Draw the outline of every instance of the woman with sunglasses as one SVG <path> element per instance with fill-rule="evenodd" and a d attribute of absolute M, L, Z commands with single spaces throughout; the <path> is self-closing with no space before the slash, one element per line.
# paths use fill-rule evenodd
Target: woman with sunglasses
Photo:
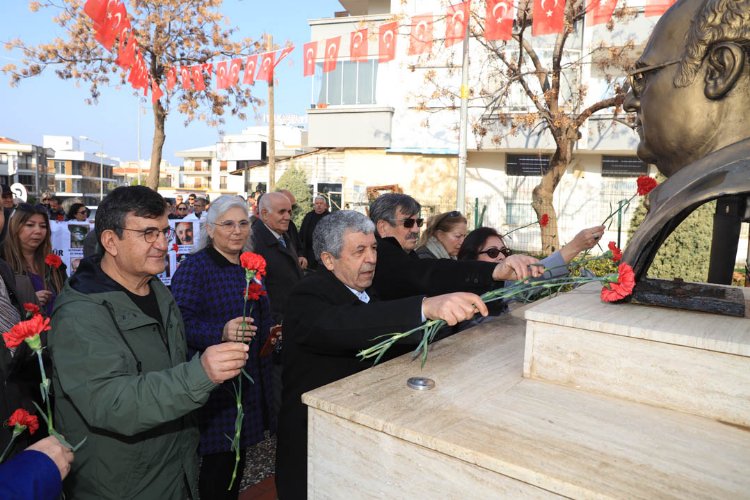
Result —
<path fill-rule="evenodd" d="M 181 202 L 176 205 L 175 211 L 173 214 L 169 214 L 168 219 L 183 219 L 188 213 L 188 207 L 186 203 Z"/>
<path fill-rule="evenodd" d="M 213 202 L 211 210 L 206 214 L 205 231 L 201 232 L 196 251 L 180 264 L 171 281 L 171 289 L 185 323 L 185 332 L 190 357 L 197 353 L 203 353 L 207 347 L 227 341 L 246 341 L 250 346 L 245 371 L 255 383 L 242 382 L 243 417 L 240 441 L 241 459 L 237 477 L 231 491 L 227 491 L 235 464 L 235 453 L 231 449 L 232 442 L 225 436 L 234 436 L 237 412 L 234 381 L 225 382 L 211 393 L 207 403 L 198 412 L 200 436 L 198 451 L 202 458 L 199 480 L 200 497 L 210 499 L 237 499 L 247 449 L 256 454 L 261 451 L 256 445 L 265 439 L 264 431 L 276 431 L 271 409 L 272 401 L 272 358 L 259 356 L 262 347 L 270 335 L 271 319 L 270 303 L 266 295 L 244 301 L 244 292 L 247 286 L 244 269 L 240 264 L 241 253 L 249 249 L 251 231 L 248 210 L 245 200 L 238 196 L 222 195 Z M 248 315 L 243 322 L 243 313 Z"/>
<path fill-rule="evenodd" d="M 83 203 L 73 203 L 70 207 L 66 215 L 66 221 L 76 221 L 83 222 L 87 221 L 89 211 Z"/>
<path fill-rule="evenodd" d="M 467 220 L 459 211 L 453 211 L 435 215 L 428 221 L 426 229 L 422 234 L 416 249 L 416 254 L 423 259 L 451 259 L 456 260 L 457 256 L 466 236 L 467 230 Z"/>
<path fill-rule="evenodd" d="M 8 234 L 3 244 L 3 250 L 4 258 L 16 274 L 28 276 L 32 283 L 40 305 L 47 315 L 51 314 L 56 296 L 60 292 L 66 278 L 64 263 L 58 268 L 48 266 L 45 262 L 46 257 L 51 254 L 51 232 L 47 210 L 41 205 L 33 206 L 24 202 L 18 206 L 10 220 Z"/>
<path fill-rule="evenodd" d="M 496 263 L 500 262 L 512 254 L 511 250 L 507 247 L 502 237 L 495 229 L 488 227 L 480 227 L 468 234 L 465 239 L 458 254 L 458 260 L 475 260 Z M 547 279 L 565 275 L 568 271 L 567 266 L 578 254 L 593 247 L 599 241 L 605 230 L 605 226 L 597 226 L 580 231 L 572 241 L 539 262 L 547 269 L 541 279 Z"/>

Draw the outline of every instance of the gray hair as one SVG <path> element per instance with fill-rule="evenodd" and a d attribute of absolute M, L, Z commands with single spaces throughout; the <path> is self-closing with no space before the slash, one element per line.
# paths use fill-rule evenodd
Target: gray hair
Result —
<path fill-rule="evenodd" d="M 201 223 L 200 238 L 198 244 L 194 248 L 193 254 L 209 246 L 212 246 L 212 240 L 208 234 L 207 227 L 210 226 L 214 227 L 219 219 L 229 210 L 235 208 L 239 208 L 249 215 L 248 207 L 245 201 L 241 196 L 233 195 L 221 195 L 212 203 L 205 217 L 205 222 Z M 249 234 L 242 251 L 251 251 L 251 239 Z"/>
<path fill-rule="evenodd" d="M 318 199 L 323 200 L 328 206 L 328 201 L 326 197 L 322 195 L 318 195 L 313 198 L 313 202 L 317 201 Z"/>
<path fill-rule="evenodd" d="M 374 233 L 375 229 L 374 223 L 364 215 L 358 212 L 349 210 L 340 210 L 329 215 L 321 219 L 316 226 L 313 235 L 313 248 L 315 257 L 318 262 L 321 262 L 321 254 L 324 252 L 330 253 L 335 259 L 340 257 L 344 242 L 344 237 L 347 232 L 356 232 L 366 234 L 370 234 Z"/>
<path fill-rule="evenodd" d="M 747 16 L 750 11 L 750 0 L 708 0 L 697 12 L 688 31 L 685 53 L 679 65 L 675 78 L 675 85 L 680 88 L 691 84 L 709 48 L 714 44 L 722 42 L 733 42 L 746 45 L 750 39 L 750 25 L 747 21 Z M 746 54 L 750 54 L 746 48 Z"/>
<path fill-rule="evenodd" d="M 370 218 L 376 225 L 379 220 L 384 220 L 388 221 L 390 225 L 395 226 L 394 221 L 396 218 L 396 213 L 399 208 L 407 217 L 416 216 L 421 210 L 421 206 L 415 199 L 408 195 L 397 193 L 387 193 L 381 195 L 372 202 L 370 206 Z"/>

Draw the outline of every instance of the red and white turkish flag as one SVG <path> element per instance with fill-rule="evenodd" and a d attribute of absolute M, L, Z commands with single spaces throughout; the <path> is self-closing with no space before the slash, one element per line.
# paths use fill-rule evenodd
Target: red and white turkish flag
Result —
<path fill-rule="evenodd" d="M 274 67 L 275 52 L 269 52 L 261 55 L 261 61 L 255 78 L 257 81 L 261 81 L 272 82 L 273 79 Z"/>
<path fill-rule="evenodd" d="M 183 66 L 180 68 L 181 84 L 184 90 L 191 90 L 192 88 L 191 67 Z"/>
<path fill-rule="evenodd" d="M 221 61 L 217 63 L 216 72 L 216 88 L 222 90 L 228 88 L 228 61 Z"/>
<path fill-rule="evenodd" d="M 395 57 L 397 36 L 398 36 L 398 22 L 392 22 L 390 23 L 384 24 L 379 27 L 379 62 L 387 62 L 393 60 Z"/>
<path fill-rule="evenodd" d="M 111 51 L 117 38 L 122 35 L 123 31 L 130 29 L 131 26 L 124 3 L 118 1 L 109 3 L 107 9 L 107 13 L 104 20 L 101 24 L 94 24 L 95 34 L 95 39 L 108 50 Z"/>
<path fill-rule="evenodd" d="M 429 53 L 432 47 L 433 41 L 433 16 L 429 14 L 427 15 L 418 15 L 412 17 L 412 22 L 408 54 L 413 55 L 425 53 Z"/>
<path fill-rule="evenodd" d="M 538 36 L 563 32 L 565 6 L 566 0 L 534 0 L 533 9 L 532 36 Z"/>
<path fill-rule="evenodd" d="M 200 65 L 195 65 L 190 67 L 191 72 L 191 76 L 193 83 L 194 89 L 198 91 L 202 91 L 206 89 L 204 78 L 203 76 L 202 65 L 198 64 Z"/>
<path fill-rule="evenodd" d="M 176 68 L 174 67 L 170 67 L 167 71 L 167 77 L 166 84 L 167 90 L 171 91 L 174 87 L 176 83 L 176 79 L 177 77 L 176 72 Z"/>
<path fill-rule="evenodd" d="M 83 10 L 90 17 L 94 23 L 101 24 L 104 22 L 107 13 L 108 5 L 110 0 L 87 0 Z"/>
<path fill-rule="evenodd" d="M 246 58 L 245 63 L 245 67 L 243 79 L 243 84 L 247 84 L 252 85 L 255 81 L 255 77 L 254 77 L 257 65 L 257 55 L 251 55 Z"/>
<path fill-rule="evenodd" d="M 364 28 L 351 33 L 350 44 L 350 60 L 353 61 L 364 62 L 368 60 L 368 29 Z"/>
<path fill-rule="evenodd" d="M 312 41 L 307 43 L 303 47 L 304 58 L 303 75 L 305 77 L 314 75 L 317 52 L 318 41 Z"/>
<path fill-rule="evenodd" d="M 129 28 L 121 33 L 119 40 L 116 62 L 117 65 L 124 69 L 128 69 L 134 62 L 137 43 L 135 36 Z"/>
<path fill-rule="evenodd" d="M 295 47 L 293 45 L 289 46 L 288 46 L 281 50 L 276 59 L 274 64 L 274 68 L 288 55 L 293 51 Z"/>
<path fill-rule="evenodd" d="M 149 78 L 148 68 L 139 52 L 135 55 L 134 63 L 131 68 L 128 80 L 135 89 L 144 89 L 144 95 L 146 95 L 148 88 L 148 76 Z"/>
<path fill-rule="evenodd" d="M 229 64 L 227 82 L 227 86 L 230 87 L 236 86 L 239 82 L 239 75 L 241 70 L 242 64 L 242 60 L 238 58 L 236 59 L 232 59 Z"/>
<path fill-rule="evenodd" d="M 152 104 L 154 104 L 163 96 L 163 92 L 157 84 L 155 80 L 152 80 L 151 86 L 152 92 Z"/>
<path fill-rule="evenodd" d="M 336 70 L 339 49 L 341 41 L 341 36 L 337 36 L 326 40 L 325 51 L 325 55 L 323 68 L 323 72 L 325 73 Z"/>
<path fill-rule="evenodd" d="M 488 40 L 509 40 L 512 36 L 513 21 L 515 16 L 514 0 L 487 0 L 486 5 L 486 11 L 484 37 Z"/>
<path fill-rule="evenodd" d="M 653 16 L 658 16 L 663 14 L 674 4 L 676 0 L 647 0 L 644 13 L 646 17 Z"/>
<path fill-rule="evenodd" d="M 458 4 L 449 6 L 446 16 L 446 24 L 445 47 L 450 46 L 463 41 L 470 15 L 470 0 Z"/>
<path fill-rule="evenodd" d="M 591 26 L 595 25 L 608 23 L 611 18 L 617 4 L 617 0 L 587 0 L 586 13 L 586 23 Z"/>

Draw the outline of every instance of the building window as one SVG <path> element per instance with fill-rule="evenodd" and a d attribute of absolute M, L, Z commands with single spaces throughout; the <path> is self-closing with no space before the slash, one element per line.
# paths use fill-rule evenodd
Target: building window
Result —
<path fill-rule="evenodd" d="M 640 160 L 636 157 L 626 156 L 603 156 L 602 161 L 602 177 L 636 177 L 642 175 L 648 174 L 648 165 Z"/>
<path fill-rule="evenodd" d="M 72 169 L 72 175 L 82 175 L 82 170 L 81 163 L 77 162 L 73 162 Z M 97 167 L 98 169 L 98 164 Z"/>
<path fill-rule="evenodd" d="M 318 194 L 325 196 L 328 200 L 331 211 L 340 210 L 342 202 L 342 184 L 338 183 L 318 183 L 317 188 Z"/>
<path fill-rule="evenodd" d="M 202 168 L 202 161 L 200 160 L 194 160 L 194 169 L 197 170 L 201 170 Z"/>
<path fill-rule="evenodd" d="M 541 176 L 549 170 L 549 162 L 551 157 L 548 155 L 524 155 L 506 154 L 506 174 L 510 176 Z"/>
<path fill-rule="evenodd" d="M 54 163 L 55 173 L 58 174 L 64 175 L 66 173 L 65 170 L 65 161 L 61 161 L 56 160 Z"/>
<path fill-rule="evenodd" d="M 225 175 L 221 175 L 220 178 L 220 184 L 219 189 L 222 190 L 226 190 L 227 188 L 227 176 Z"/>
<path fill-rule="evenodd" d="M 228 161 L 224 160 L 222 161 L 220 161 L 220 171 L 225 172 L 227 171 L 228 167 Z"/>
<path fill-rule="evenodd" d="M 55 188 L 56 192 L 63 193 L 65 193 L 67 189 L 66 186 L 66 181 L 64 180 L 57 180 L 59 181 L 55 181 Z"/>
<path fill-rule="evenodd" d="M 78 193 L 82 193 L 82 186 L 81 179 L 73 179 L 72 182 L 72 192 Z"/>
<path fill-rule="evenodd" d="M 333 105 L 375 104 L 378 61 L 373 59 L 364 62 L 342 61 L 338 62 L 335 70 L 327 73 L 322 73 L 323 63 L 318 64 L 321 76 L 317 103 Z"/>

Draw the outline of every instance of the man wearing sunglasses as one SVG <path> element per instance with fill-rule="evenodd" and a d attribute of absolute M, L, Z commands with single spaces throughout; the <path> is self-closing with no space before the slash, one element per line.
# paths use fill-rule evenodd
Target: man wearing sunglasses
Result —
<path fill-rule="evenodd" d="M 198 471 L 198 425 L 192 413 L 208 400 L 209 395 L 221 382 L 237 376 L 246 362 L 248 348 L 244 343 L 230 342 L 209 346 L 202 354 L 187 361 L 187 347 L 180 312 L 170 292 L 155 276 L 165 269 L 164 259 L 172 231 L 168 222 L 165 202 L 158 193 L 144 186 L 117 187 L 99 205 L 96 218 L 96 231 L 102 255 L 84 259 L 57 299 L 48 341 L 54 367 L 53 380 L 56 402 L 54 423 L 70 443 L 87 442 L 78 451 L 65 487 L 67 496 L 84 499 L 105 498 L 196 498 Z"/>
<path fill-rule="evenodd" d="M 370 217 L 376 227 L 377 251 L 377 265 L 372 286 L 378 293 L 381 299 L 388 300 L 423 294 L 431 296 L 458 291 L 482 293 L 494 287 L 497 281 L 541 276 L 544 267 L 535 265 L 539 260 L 529 256 L 515 254 L 497 264 L 481 262 L 454 261 L 449 259 L 420 259 L 414 252 L 423 220 L 418 215 L 422 207 L 413 197 L 404 194 L 388 193 L 377 198 L 370 206 Z"/>
<path fill-rule="evenodd" d="M 717 269 L 716 281 L 712 279 L 713 272 L 709 270 L 709 281 L 722 283 L 722 278 L 731 280 L 741 221 L 750 187 L 750 25 L 747 15 L 750 10 L 750 0 L 683 0 L 678 2 L 661 17 L 634 69 L 629 74 L 630 89 L 624 101 L 624 110 L 636 113 L 636 129 L 639 134 L 638 156 L 644 161 L 655 164 L 669 179 L 649 195 L 650 212 L 627 247 L 624 259 L 634 266 L 637 277 L 644 275 L 660 245 L 680 222 L 697 207 L 718 196 L 733 196 L 718 200 L 713 240 L 720 243 L 712 248 L 712 270 Z"/>

